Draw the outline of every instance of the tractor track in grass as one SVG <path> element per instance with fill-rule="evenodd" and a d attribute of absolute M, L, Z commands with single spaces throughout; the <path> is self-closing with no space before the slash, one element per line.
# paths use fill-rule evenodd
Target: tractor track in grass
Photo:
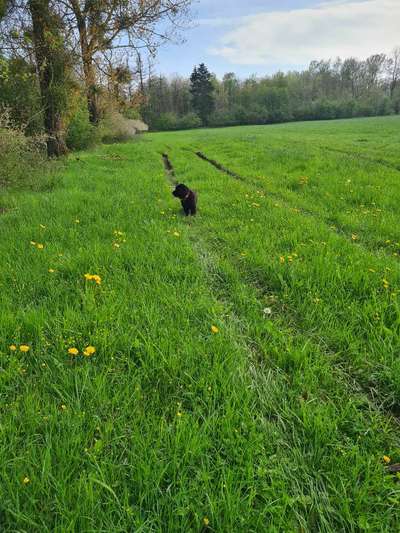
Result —
<path fill-rule="evenodd" d="M 354 230 L 349 229 L 347 234 L 342 227 L 335 223 L 336 228 L 332 228 L 332 224 L 330 224 L 328 219 L 322 218 L 316 213 L 303 207 L 296 208 L 286 196 L 280 193 L 267 189 L 264 184 L 255 178 L 242 176 L 215 160 L 210 158 L 200 151 L 193 152 L 192 150 L 183 148 L 183 150 L 188 151 L 211 165 L 219 171 L 243 183 L 263 189 L 267 197 L 274 198 L 282 202 L 284 207 L 304 216 L 312 218 L 325 225 L 329 231 L 344 239 L 349 235 L 354 233 Z M 358 246 L 370 253 L 375 253 L 377 250 L 383 252 L 390 257 L 393 257 L 392 252 L 388 250 L 384 245 L 368 246 L 360 242 L 358 242 L 353 244 Z"/>
<path fill-rule="evenodd" d="M 340 356 L 327 340 L 321 336 L 310 335 L 309 340 L 322 355 L 331 360 L 335 357 L 337 358 L 336 370 L 343 379 L 349 392 L 363 395 L 371 409 L 383 416 L 389 416 L 396 425 L 400 425 L 400 405 L 396 403 L 388 404 L 388 398 L 383 396 L 378 393 L 381 384 L 376 382 L 370 383 L 359 379 L 357 372 L 346 359 Z M 200 232 L 196 232 L 196 241 L 191 238 L 194 247 L 208 277 L 212 278 L 212 283 L 221 295 L 224 302 L 234 303 L 229 293 L 221 283 L 216 283 L 211 269 L 203 258 L 207 255 L 215 255 L 215 252 L 209 250 L 208 244 Z M 264 280 L 256 279 L 249 279 L 241 273 L 235 260 L 229 256 L 228 261 L 237 274 L 242 283 L 251 288 L 262 296 L 275 292 L 266 286 Z M 252 338 L 253 342 L 245 342 L 247 351 L 252 354 L 252 361 L 260 366 L 265 365 L 265 354 L 261 346 L 261 339 Z M 296 338 L 301 339 L 304 330 L 301 326 L 301 322 L 295 310 L 289 309 L 290 317 L 285 312 L 285 320 L 290 322 L 290 326 L 293 330 Z M 168 157 L 168 165 L 164 165 L 166 178 L 170 180 L 171 176 L 170 171 L 174 167 Z M 242 321 L 241 316 L 230 312 L 235 321 Z M 272 365 L 282 373 L 287 375 L 287 371 L 276 365 Z M 246 178 L 240 178 L 245 182 Z"/>
<path fill-rule="evenodd" d="M 165 171 L 165 173 L 168 179 L 173 185 L 177 185 L 177 181 L 175 177 L 175 171 L 168 154 L 164 152 L 161 155 Z"/>

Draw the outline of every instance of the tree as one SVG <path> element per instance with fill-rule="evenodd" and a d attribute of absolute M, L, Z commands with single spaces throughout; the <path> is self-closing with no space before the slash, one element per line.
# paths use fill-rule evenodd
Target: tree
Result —
<path fill-rule="evenodd" d="M 32 39 L 39 80 L 42 105 L 44 113 L 44 125 L 47 136 L 47 151 L 49 157 L 63 155 L 67 150 L 62 133 L 62 113 L 66 105 L 66 89 L 65 85 L 66 59 L 63 48 L 63 41 L 60 31 L 61 20 L 51 10 L 48 0 L 29 0 L 28 7 L 32 20 Z"/>
<path fill-rule="evenodd" d="M 190 90 L 192 97 L 192 104 L 194 109 L 201 119 L 204 125 L 207 125 L 209 117 L 215 108 L 214 87 L 212 81 L 212 76 L 203 62 L 197 67 L 195 67 L 190 78 L 191 86 Z"/>
<path fill-rule="evenodd" d="M 389 76 L 389 83 L 390 97 L 393 99 L 394 94 L 398 85 L 400 85 L 400 47 L 396 47 L 393 51 L 392 57 L 387 59 L 386 68 L 387 72 Z"/>
<path fill-rule="evenodd" d="M 70 22 L 72 35 L 77 35 L 80 49 L 88 104 L 89 115 L 91 123 L 97 123 L 99 119 L 99 111 L 97 97 L 98 89 L 97 84 L 96 67 L 99 56 L 110 50 L 118 50 L 123 54 L 145 48 L 153 55 L 158 46 L 174 35 L 174 30 L 187 16 L 191 0 L 57 0 L 56 3 L 65 20 Z M 159 29 L 160 23 L 164 23 L 164 27 Z"/>

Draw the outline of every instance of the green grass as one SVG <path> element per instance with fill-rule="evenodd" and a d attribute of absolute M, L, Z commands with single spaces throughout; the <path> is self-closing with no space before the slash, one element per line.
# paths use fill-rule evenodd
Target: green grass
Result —
<path fill-rule="evenodd" d="M 38 192 L 9 192 L 1 204 L 11 208 L 0 215 L 0 526 L 3 531 L 156 531 L 281 532 L 397 531 L 399 520 L 400 486 L 385 468 L 383 456 L 400 463 L 399 415 L 400 411 L 400 228 L 400 119 L 388 118 L 150 134 L 133 143 L 108 146 L 70 158 L 53 190 Z M 199 192 L 199 214 L 194 220 L 182 217 L 160 155 L 167 151 L 177 178 Z M 197 149 L 242 177 L 233 178 L 195 156 Z M 93 357 L 68 355 L 68 348 L 90 346 L 97 348 Z M 101 275 L 101 284 L 84 280 L 85 273 Z M 20 344 L 30 345 L 27 354 L 19 350 Z M 44 244 L 40 250 L 29 242 Z"/>

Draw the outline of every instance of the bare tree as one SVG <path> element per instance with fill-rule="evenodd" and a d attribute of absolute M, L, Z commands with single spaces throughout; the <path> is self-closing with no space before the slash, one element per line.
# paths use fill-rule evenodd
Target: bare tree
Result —
<path fill-rule="evenodd" d="M 386 64 L 386 70 L 388 74 L 389 78 L 389 83 L 390 97 L 393 98 L 394 93 L 396 89 L 400 84 L 400 45 L 393 50 L 392 57 L 388 58 Z"/>

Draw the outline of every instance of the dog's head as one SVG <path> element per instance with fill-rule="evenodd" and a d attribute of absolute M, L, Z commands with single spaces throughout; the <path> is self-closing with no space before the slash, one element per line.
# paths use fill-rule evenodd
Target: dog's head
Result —
<path fill-rule="evenodd" d="M 176 197 L 182 199 L 183 199 L 187 196 L 190 191 L 190 190 L 186 185 L 182 184 L 178 184 L 177 186 L 176 184 L 175 190 L 171 193 Z"/>

